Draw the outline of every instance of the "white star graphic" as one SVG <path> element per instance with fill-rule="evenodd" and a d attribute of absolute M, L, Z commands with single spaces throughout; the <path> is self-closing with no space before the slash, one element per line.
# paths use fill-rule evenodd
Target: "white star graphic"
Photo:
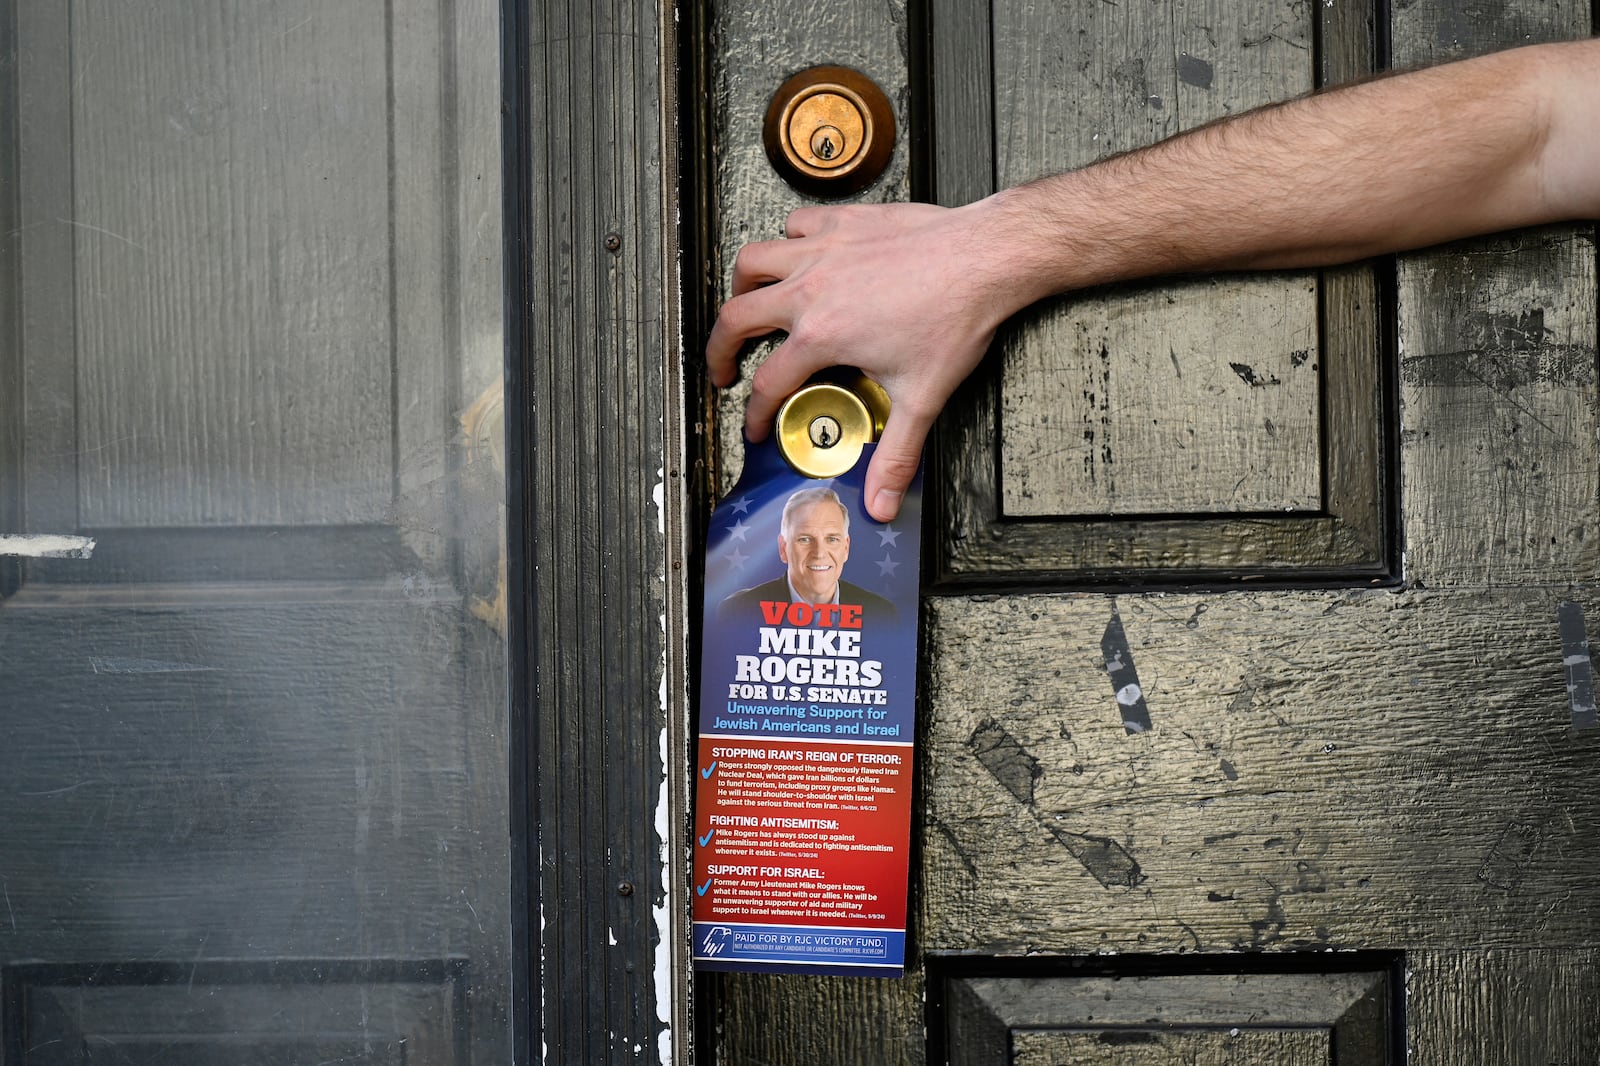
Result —
<path fill-rule="evenodd" d="M 736 520 L 734 525 L 727 527 L 733 539 L 744 542 L 749 528 L 742 520 Z"/>
<path fill-rule="evenodd" d="M 880 575 L 893 576 L 900 563 L 887 556 L 877 562 Z"/>
<path fill-rule="evenodd" d="M 747 514 L 752 502 L 748 495 L 733 503 L 732 508 L 734 514 Z"/>
<path fill-rule="evenodd" d="M 737 570 L 742 568 L 744 564 L 748 561 L 749 557 L 736 549 L 726 557 L 728 562 Z"/>
<path fill-rule="evenodd" d="M 897 546 L 897 540 L 901 531 L 895 530 L 886 526 L 877 531 L 880 538 L 880 546 Z"/>

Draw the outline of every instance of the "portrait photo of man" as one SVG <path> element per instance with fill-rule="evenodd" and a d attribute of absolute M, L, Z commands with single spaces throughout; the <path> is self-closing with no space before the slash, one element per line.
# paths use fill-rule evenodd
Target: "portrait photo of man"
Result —
<path fill-rule="evenodd" d="M 828 486 L 811 486 L 792 493 L 784 505 L 778 540 L 778 557 L 786 568 L 785 575 L 729 595 L 718 608 L 720 618 L 754 616 L 762 601 L 806 602 L 813 604 L 860 604 L 864 621 L 895 619 L 898 611 L 889 599 L 842 579 L 850 548 L 849 511 L 837 493 Z"/>

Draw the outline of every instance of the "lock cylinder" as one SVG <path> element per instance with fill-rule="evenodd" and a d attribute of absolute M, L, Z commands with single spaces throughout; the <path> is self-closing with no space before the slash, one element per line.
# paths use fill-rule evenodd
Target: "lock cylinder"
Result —
<path fill-rule="evenodd" d="M 885 94 L 869 79 L 849 67 L 821 66 L 804 70 L 788 78 L 770 99 L 763 130 L 764 147 L 774 168 L 792 187 L 822 198 L 846 197 L 867 187 L 882 174 L 891 157 L 895 135 L 894 113 Z"/>
<path fill-rule="evenodd" d="M 841 476 L 857 463 L 864 445 L 878 441 L 889 414 L 889 397 L 879 384 L 858 371 L 848 368 L 834 368 L 817 375 L 785 401 L 775 417 L 775 433 L 779 452 L 795 471 L 810 478 L 825 479 Z"/>

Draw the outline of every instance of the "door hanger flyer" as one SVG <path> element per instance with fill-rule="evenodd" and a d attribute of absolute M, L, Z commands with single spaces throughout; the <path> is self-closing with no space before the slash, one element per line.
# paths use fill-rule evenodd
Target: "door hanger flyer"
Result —
<path fill-rule="evenodd" d="M 793 471 L 771 440 L 747 446 L 745 470 L 737 487 L 715 508 L 707 541 L 694 841 L 694 958 L 699 969 L 900 976 L 904 962 L 917 644 L 921 474 L 906 494 L 898 517 L 887 525 L 870 518 L 863 505 L 863 476 L 875 446 L 867 444 L 853 467 L 835 479 L 814 479 Z"/>

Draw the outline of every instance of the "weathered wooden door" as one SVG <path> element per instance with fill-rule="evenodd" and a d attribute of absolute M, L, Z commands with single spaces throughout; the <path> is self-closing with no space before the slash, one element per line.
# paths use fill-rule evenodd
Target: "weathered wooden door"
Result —
<path fill-rule="evenodd" d="M 903 981 L 733 976 L 703 981 L 723 1063 L 1587 1063 L 1600 1056 L 1600 913 L 1596 901 L 1599 750 L 1585 631 L 1598 575 L 1595 253 L 1592 227 L 1553 227 L 1325 272 L 1165 281 L 1067 297 L 1024 314 L 943 421 L 930 461 L 923 622 L 926 655 L 909 974 Z M 1589 33 L 1588 8 L 1427 0 L 1390 6 L 1350 1 L 895 4 L 815 0 L 805 4 L 719 3 L 707 26 L 709 247 L 723 285 L 738 244 L 779 234 L 786 211 L 807 201 L 772 174 L 759 141 L 767 95 L 794 70 L 821 63 L 855 66 L 887 89 L 906 131 L 887 175 L 859 199 L 959 201 L 1364 72 Z M 737 474 L 740 389 L 721 402 L 720 486 Z"/>
<path fill-rule="evenodd" d="M 498 399 L 502 372 L 498 16 L 494 3 L 287 0 L 150 4 L 0 1 L 0 571 L 0 1059 L 10 1066 L 80 1063 L 504 1063 L 512 1057 L 512 865 L 502 542 L 505 479 Z"/>

